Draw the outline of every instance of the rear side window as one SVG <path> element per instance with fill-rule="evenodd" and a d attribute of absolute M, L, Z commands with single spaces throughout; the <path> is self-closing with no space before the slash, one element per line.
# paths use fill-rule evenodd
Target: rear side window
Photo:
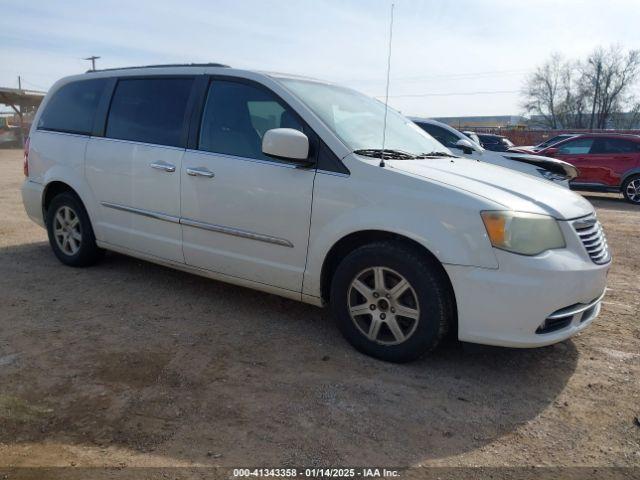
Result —
<path fill-rule="evenodd" d="M 496 145 L 499 143 L 499 139 L 495 137 L 488 136 L 484 136 L 480 135 L 479 137 L 482 143 L 492 145 Z"/>
<path fill-rule="evenodd" d="M 152 78 L 148 79 L 133 79 L 119 80 L 112 100 L 107 123 L 106 136 L 110 138 L 128 140 L 161 145 L 176 146 L 183 146 L 183 135 L 187 105 L 193 82 L 193 78 Z"/>
<path fill-rule="evenodd" d="M 640 151 L 640 144 L 626 139 L 614 138 L 599 138 L 595 140 L 591 153 L 600 154 L 619 154 L 632 153 Z"/>
<path fill-rule="evenodd" d="M 107 83 L 107 79 L 94 79 L 74 82 L 63 86 L 53 94 L 38 122 L 38 129 L 46 130 L 88 135 L 92 133 L 93 122 L 102 93 Z"/>
<path fill-rule="evenodd" d="M 272 94 L 262 88 L 238 82 L 214 81 L 210 87 L 202 119 L 199 146 L 200 150 L 256 159 L 275 161 L 262 153 L 262 139 L 266 131 L 275 128 L 290 128 L 303 131 L 303 127 L 295 115 Z"/>

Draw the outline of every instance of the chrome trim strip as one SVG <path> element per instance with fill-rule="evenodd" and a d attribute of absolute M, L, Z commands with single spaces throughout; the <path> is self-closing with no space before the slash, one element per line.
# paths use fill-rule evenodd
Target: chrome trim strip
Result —
<path fill-rule="evenodd" d="M 225 159 L 237 160 L 255 163 L 273 166 L 285 168 L 296 169 L 300 169 L 293 163 L 288 163 L 276 161 L 274 160 L 272 161 L 239 156 L 221 153 L 211 152 L 201 150 L 187 149 L 186 148 L 186 152 L 189 153 L 211 157 L 221 157 Z M 313 171 L 315 166 L 307 169 Z"/>
<path fill-rule="evenodd" d="M 113 138 L 109 137 L 91 136 L 91 139 L 103 142 L 108 142 L 128 144 L 130 145 L 151 147 L 184 152 L 186 148 L 169 145 L 156 144 L 145 142 L 130 140 Z"/>
<path fill-rule="evenodd" d="M 288 240 L 272 236 L 224 226 L 197 221 L 186 218 L 180 218 L 180 224 L 188 226 L 198 228 L 215 232 L 264 242 L 292 248 L 295 246 Z"/>
<path fill-rule="evenodd" d="M 547 319 L 557 319 L 569 317 L 585 311 L 591 308 L 599 303 L 605 296 L 606 290 L 596 299 L 587 304 L 579 304 L 575 306 L 562 309 L 558 311 L 547 317 Z"/>
<path fill-rule="evenodd" d="M 180 223 L 180 218 L 175 216 L 168 215 L 158 212 L 142 209 L 127 206 L 108 202 L 100 202 L 105 207 L 110 208 L 121 211 L 137 214 L 143 216 L 173 223 Z"/>
<path fill-rule="evenodd" d="M 339 172 L 335 172 L 326 170 L 318 169 L 317 172 L 318 173 L 326 175 L 328 175 L 340 177 L 350 177 L 350 175 Z"/>
<path fill-rule="evenodd" d="M 181 218 L 153 211 L 126 206 L 109 202 L 100 202 L 105 207 L 160 220 L 215 232 L 264 242 L 292 248 L 295 247 L 291 242 L 285 239 L 264 234 L 257 233 L 225 226 L 207 223 L 185 218 Z"/>
<path fill-rule="evenodd" d="M 91 137 L 90 133 L 85 134 L 81 133 L 64 132 L 64 131 L 51 130 L 40 127 L 39 127 L 37 128 L 36 129 L 36 133 L 40 132 L 41 133 L 52 134 L 64 136 L 78 137 L 83 138 L 87 138 L 87 139 Z"/>

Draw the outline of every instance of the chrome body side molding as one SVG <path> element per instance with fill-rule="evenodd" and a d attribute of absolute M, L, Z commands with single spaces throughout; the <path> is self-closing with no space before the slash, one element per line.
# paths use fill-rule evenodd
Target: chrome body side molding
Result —
<path fill-rule="evenodd" d="M 179 222 L 183 225 L 235 236 L 278 245 L 293 248 L 294 246 L 290 241 L 277 237 L 224 226 L 197 221 L 185 218 L 181 218 Z"/>
<path fill-rule="evenodd" d="M 167 215 L 162 213 L 144 209 L 140 209 L 123 205 L 113 203 L 109 202 L 100 202 L 105 207 L 130 213 L 132 213 L 147 217 L 169 222 L 174 223 L 180 223 L 180 218 L 175 216 Z"/>
<path fill-rule="evenodd" d="M 196 221 L 186 218 L 181 218 L 153 211 L 126 206 L 109 202 L 100 202 L 105 207 L 110 208 L 147 217 L 169 222 L 174 223 L 179 223 L 183 225 L 215 232 L 263 242 L 293 248 L 294 246 L 291 242 L 285 239 L 269 235 L 249 231 L 225 226 Z"/>

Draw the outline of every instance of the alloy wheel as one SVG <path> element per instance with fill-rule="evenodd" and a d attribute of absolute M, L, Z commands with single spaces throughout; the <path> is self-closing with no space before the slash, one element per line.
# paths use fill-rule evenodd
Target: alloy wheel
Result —
<path fill-rule="evenodd" d="M 60 207 L 56 212 L 54 218 L 53 232 L 56 243 L 62 252 L 67 255 L 73 256 L 80 250 L 82 242 L 82 236 L 80 220 L 76 212 L 70 207 L 65 205 Z"/>
<path fill-rule="evenodd" d="M 357 274 L 351 283 L 347 298 L 349 312 L 352 320 L 361 333 L 371 341 L 386 345 L 393 345 L 405 342 L 415 331 L 420 318 L 420 309 L 417 294 L 407 279 L 397 272 L 386 267 L 376 266 L 364 270 Z"/>
<path fill-rule="evenodd" d="M 633 180 L 629 182 L 626 188 L 626 192 L 627 198 L 631 201 L 635 203 L 640 203 L 640 178 Z"/>

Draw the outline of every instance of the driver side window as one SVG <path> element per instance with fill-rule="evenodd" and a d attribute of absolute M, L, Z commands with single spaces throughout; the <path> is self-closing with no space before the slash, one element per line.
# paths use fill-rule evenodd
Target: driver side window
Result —
<path fill-rule="evenodd" d="M 303 132 L 303 127 L 294 114 L 271 93 L 258 87 L 244 83 L 227 81 L 213 81 L 210 85 L 202 119 L 199 146 L 200 150 L 248 158 L 273 161 L 273 159 L 262 153 L 262 139 L 267 130 L 278 128 L 292 128 Z"/>
<path fill-rule="evenodd" d="M 593 143 L 593 139 L 589 138 L 582 138 L 570 141 L 560 146 L 559 145 L 558 154 L 572 155 L 573 154 L 588 154 L 590 151 Z"/>

